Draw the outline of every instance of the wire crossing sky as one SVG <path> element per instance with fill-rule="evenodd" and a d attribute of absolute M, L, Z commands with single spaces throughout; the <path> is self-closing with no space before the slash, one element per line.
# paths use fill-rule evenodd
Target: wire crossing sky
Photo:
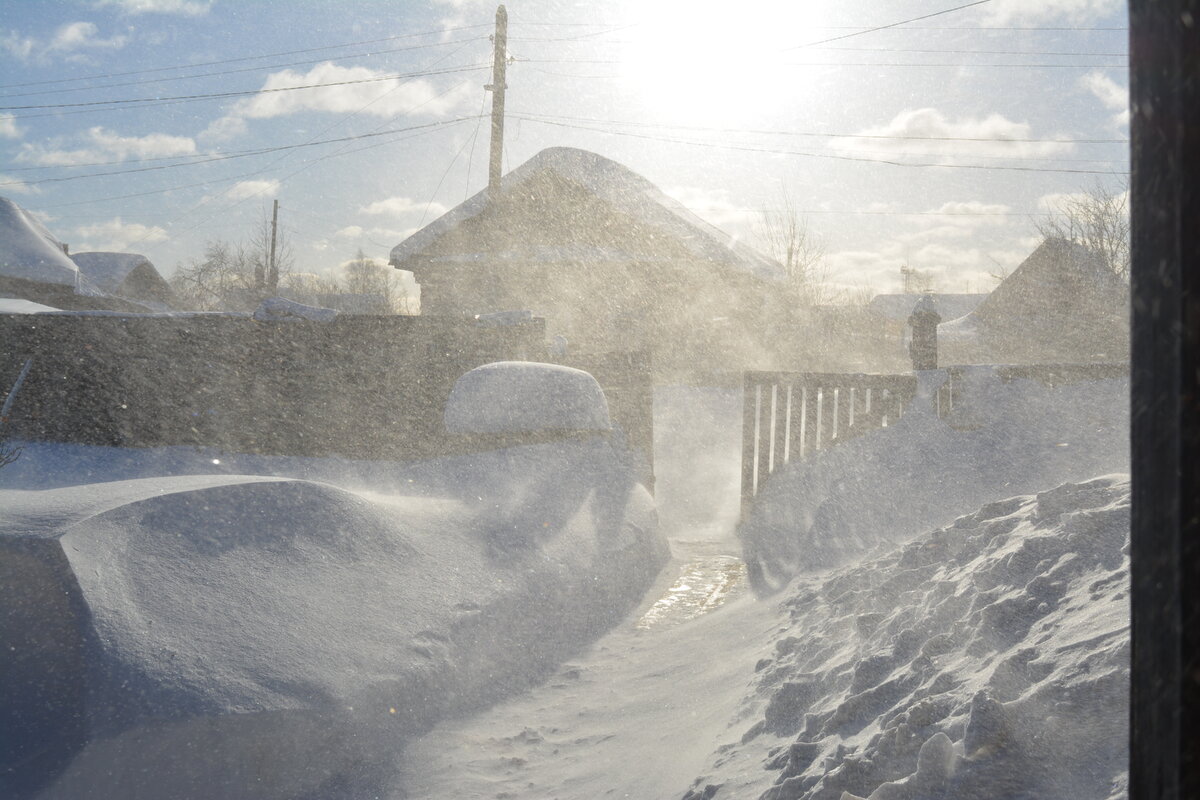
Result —
<path fill-rule="evenodd" d="M 974 3 L 750 0 L 736 5 L 690 0 L 511 0 L 509 14 L 505 172 L 550 146 L 583 147 L 624 164 L 732 236 L 761 246 L 763 227 L 786 207 L 809 217 L 808 228 L 823 241 L 831 279 L 845 289 L 897 290 L 903 264 L 927 272 L 942 291 L 986 291 L 1037 244 L 1036 226 L 1063 198 L 1099 184 L 1120 192 L 1128 171 L 1127 21 L 1123 4 L 1109 0 L 986 0 Z M 279 198 L 299 270 L 325 275 L 362 251 L 377 259 L 417 229 L 485 187 L 493 1 L 236 3 L 226 0 L 13 0 L 0 25 L 0 193 L 35 213 L 73 250 L 143 252 L 166 274 L 201 256 L 208 241 L 242 241 Z"/>

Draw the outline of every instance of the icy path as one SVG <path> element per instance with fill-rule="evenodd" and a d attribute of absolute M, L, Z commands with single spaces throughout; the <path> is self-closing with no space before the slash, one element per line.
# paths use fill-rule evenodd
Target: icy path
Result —
<path fill-rule="evenodd" d="M 758 604 L 745 589 L 744 569 L 731 540 L 673 541 L 674 557 L 640 610 L 581 657 L 561 668 L 547 683 L 474 717 L 444 723 L 406 749 L 392 798 L 588 798 L 679 798 L 717 746 L 740 735 L 727 730 L 777 620 L 772 604 Z"/>

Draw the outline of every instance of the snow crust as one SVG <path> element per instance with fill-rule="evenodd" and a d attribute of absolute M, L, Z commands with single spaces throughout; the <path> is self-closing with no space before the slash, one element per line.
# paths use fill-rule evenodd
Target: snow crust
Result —
<path fill-rule="evenodd" d="M 334 309 L 316 307 L 303 304 L 280 297 L 265 298 L 253 313 L 253 318 L 260 322 L 284 322 L 303 321 L 330 322 L 337 318 L 338 312 Z"/>
<path fill-rule="evenodd" d="M 31 314 L 58 311 L 59 309 L 19 298 L 0 297 L 0 314 Z"/>
<path fill-rule="evenodd" d="M 606 431 L 612 428 L 604 393 L 596 380 L 586 371 L 550 364 L 511 361 L 487 364 L 467 372 L 457 380 L 448 400 L 444 417 L 447 431 L 456 434 L 503 434 L 554 430 L 569 431 Z"/>
<path fill-rule="evenodd" d="M 0 489 L 0 563 L 11 565 L 3 585 L 4 637 L 28 644 L 8 666 L 9 684 L 35 687 L 7 697 L 0 726 L 0 795 L 45 797 L 329 797 L 351 776 L 361 781 L 404 741 L 446 714 L 473 709 L 530 684 L 620 619 L 638 602 L 667 557 L 650 498 L 606 439 L 589 439 L 512 448 L 409 465 L 370 464 L 370 486 L 355 491 L 312 480 L 258 476 L 188 475 L 72 485 L 46 490 Z M 0 473 L 5 486 L 26 485 L 60 461 L 69 480 L 105 478 L 70 461 L 71 449 L 30 444 L 24 473 Z M 180 451 L 157 460 L 136 452 L 92 447 L 92 470 L 113 466 L 107 477 L 157 471 L 173 458 L 181 470 L 200 459 Z M 53 696 L 49 711 L 37 699 Z M 333 472 L 335 463 L 310 467 Z"/>
<path fill-rule="evenodd" d="M 1126 794 L 1129 663 L 1129 480 L 1116 474 L 991 503 L 884 555 L 792 583 L 778 606 L 783 617 L 770 653 L 760 661 L 730 732 L 745 731 L 738 740 L 724 746 L 685 796 L 687 800 L 756 797 L 766 800 L 933 800 L 937 798 L 1120 798 Z"/>
<path fill-rule="evenodd" d="M 760 589 L 780 588 L 797 573 L 842 564 L 880 546 L 893 545 L 990 502 L 1094 475 L 1129 471 L 1127 378 L 1051 387 L 1032 380 L 1001 381 L 993 367 L 977 367 L 964 370 L 960 404 L 947 419 L 938 419 L 932 407 L 934 391 L 947 377 L 943 370 L 920 373 L 919 395 L 902 419 L 891 426 L 810 455 L 806 461 L 794 461 L 770 477 L 739 527 L 745 558 Z"/>

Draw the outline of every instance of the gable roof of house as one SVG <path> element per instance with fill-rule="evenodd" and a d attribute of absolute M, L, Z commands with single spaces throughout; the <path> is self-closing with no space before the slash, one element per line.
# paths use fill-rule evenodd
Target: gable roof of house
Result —
<path fill-rule="evenodd" d="M 78 295 L 99 295 L 103 293 L 80 273 L 76 265 L 64 252 L 62 246 L 41 222 L 9 198 L 0 197 L 0 276 L 38 283 L 72 287 Z"/>
<path fill-rule="evenodd" d="M 108 252 L 82 252 L 71 254 L 69 257 L 86 276 L 101 289 L 108 293 L 117 293 L 123 283 L 136 268 L 146 266 L 158 274 L 152 263 L 144 256 L 139 254 Z"/>
<path fill-rule="evenodd" d="M 725 265 L 763 278 L 778 279 L 784 275 L 779 264 L 698 217 L 643 177 L 614 161 L 589 151 L 566 147 L 555 147 L 544 150 L 502 178 L 501 193 L 506 195 L 514 192 L 537 176 L 549 173 L 604 201 L 645 226 L 661 232 L 683 246 L 699 260 Z M 412 235 L 391 250 L 391 263 L 395 266 L 419 255 L 439 239 L 467 221 L 483 214 L 488 208 L 487 190 L 483 190 Z M 618 258 L 629 255 L 608 248 L 567 245 L 548 249 L 542 255 L 546 260 L 563 259 L 582 261 Z M 465 253 L 447 256 L 442 260 L 506 260 L 511 254 L 490 252 L 484 254 Z M 529 251 L 523 251 L 519 258 L 529 259 Z"/>

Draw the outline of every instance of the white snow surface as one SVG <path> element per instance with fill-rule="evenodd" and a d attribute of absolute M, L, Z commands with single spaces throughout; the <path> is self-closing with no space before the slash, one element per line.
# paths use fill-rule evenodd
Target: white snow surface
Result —
<path fill-rule="evenodd" d="M 64 253 L 61 245 L 41 222 L 8 198 L 0 197 L 0 276 L 73 287 L 78 294 L 99 295 L 103 293 L 80 273 L 75 263 Z"/>
<path fill-rule="evenodd" d="M 594 377 L 584 371 L 563 366 L 531 362 L 508 361 L 491 363 L 473 369 L 458 378 L 449 397 L 444 414 L 446 431 L 456 434 L 502 434 L 551 430 L 574 431 L 604 431 L 612 428 L 604 393 Z"/>
<path fill-rule="evenodd" d="M 334 309 L 317 307 L 303 304 L 280 297 L 265 298 L 253 313 L 253 318 L 260 322 L 288 322 L 303 321 L 330 322 L 337 318 L 338 312 Z"/>
<path fill-rule="evenodd" d="M 890 426 L 812 454 L 806 460 L 792 462 L 770 477 L 746 514 L 739 530 L 751 575 L 764 586 L 778 588 L 799 572 L 846 563 L 881 545 L 893 545 L 993 501 L 1074 480 L 1129 470 L 1128 379 L 1095 381 L 1052 387 L 1030 380 L 1003 381 L 991 366 L 964 369 L 959 404 L 948 418 L 938 419 L 932 407 L 933 392 L 947 378 L 944 371 L 921 372 L 918 396 L 901 420 Z"/>
<path fill-rule="evenodd" d="M 58 311 L 56 308 L 20 298 L 16 298 L 0 297 L 0 314 L 34 314 L 38 313 Z"/>
<path fill-rule="evenodd" d="M 445 714 L 475 708 L 533 682 L 631 611 L 666 558 L 650 497 L 632 478 L 606 438 L 598 436 L 404 465 L 361 464 L 365 478 L 358 492 L 313 480 L 237 475 L 191 475 L 86 483 L 101 478 L 186 468 L 200 455 L 183 447 L 148 458 L 144 452 L 29 444 L 17 470 L 0 472 L 0 487 L 38 485 L 43 474 L 67 483 L 57 490 L 0 489 L 0 548 L 11 566 L 3 584 L 8 615 L 4 632 L 52 630 L 67 651 L 9 663 L 9 681 L 52 685 L 59 712 L 6 710 L 3 774 L 26 758 L 68 761 L 37 797 L 329 797 L 350 775 L 363 782 L 386 754 Z M 308 465 L 313 472 L 337 473 L 343 465 L 331 460 Z M 259 467 L 287 470 L 289 459 L 262 459 Z M 352 466 L 342 474 L 343 486 L 354 483 Z M 28 721 L 18 734 L 12 717 Z"/>

